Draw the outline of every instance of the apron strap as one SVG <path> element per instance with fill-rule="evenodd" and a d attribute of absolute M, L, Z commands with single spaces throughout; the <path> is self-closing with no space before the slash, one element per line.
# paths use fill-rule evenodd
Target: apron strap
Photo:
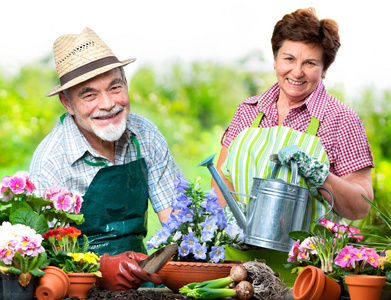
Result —
<path fill-rule="evenodd" d="M 316 136 L 316 134 L 318 130 L 320 122 L 319 120 L 312 116 L 311 115 L 311 120 L 306 131 L 306 133 L 311 135 Z M 265 114 L 261 111 L 255 119 L 252 124 L 251 127 L 256 128 L 258 127 L 264 115 Z"/>
<path fill-rule="evenodd" d="M 140 145 L 135 136 L 130 136 L 130 138 L 135 145 L 136 145 L 137 151 L 137 159 L 140 159 L 141 158 L 140 153 Z"/>
<path fill-rule="evenodd" d="M 108 165 L 104 162 L 91 162 L 87 160 L 84 158 L 83 157 L 83 161 L 89 165 L 92 166 L 101 166 L 108 167 Z"/>
<path fill-rule="evenodd" d="M 65 119 L 67 112 L 66 112 L 62 115 L 61 115 L 59 119 L 60 119 L 61 124 L 63 124 L 63 120 Z"/>

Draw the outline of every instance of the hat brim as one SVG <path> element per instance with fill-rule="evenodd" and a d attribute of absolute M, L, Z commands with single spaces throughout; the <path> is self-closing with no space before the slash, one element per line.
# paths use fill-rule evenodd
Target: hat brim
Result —
<path fill-rule="evenodd" d="M 99 75 L 116 68 L 125 66 L 135 61 L 136 59 L 134 58 L 132 59 L 125 60 L 123 61 L 118 63 L 110 64 L 105 66 L 86 73 L 70 81 L 63 85 L 59 85 L 49 91 L 44 95 L 48 97 L 56 95 L 62 91 L 74 86 L 80 83 L 88 80 L 98 75 Z"/>

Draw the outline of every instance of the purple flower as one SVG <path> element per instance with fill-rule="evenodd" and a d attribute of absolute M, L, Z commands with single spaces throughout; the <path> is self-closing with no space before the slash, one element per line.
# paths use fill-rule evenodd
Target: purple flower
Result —
<path fill-rule="evenodd" d="M 217 211 L 218 211 L 222 210 L 220 205 L 218 204 L 218 200 L 220 200 L 216 197 L 212 198 L 208 198 L 204 201 L 201 204 L 201 206 L 209 212 L 214 213 Z"/>
<path fill-rule="evenodd" d="M 171 212 L 170 216 L 166 219 L 168 220 L 162 224 L 163 226 L 169 228 L 171 232 L 172 231 L 177 230 L 182 223 L 180 219 L 179 219 Z"/>
<path fill-rule="evenodd" d="M 198 244 L 194 247 L 193 251 L 195 259 L 200 260 L 205 260 L 206 258 L 207 247 L 205 246 L 200 245 L 202 244 Z"/>
<path fill-rule="evenodd" d="M 214 236 L 214 232 L 204 229 L 202 230 L 201 231 L 201 242 L 207 242 L 211 241 Z"/>
<path fill-rule="evenodd" d="M 230 237 L 231 239 L 235 240 L 240 241 L 244 240 L 244 236 L 243 229 L 242 229 L 236 224 L 230 225 L 232 224 L 228 224 L 226 231 L 226 232 Z"/>
<path fill-rule="evenodd" d="M 183 209 L 179 212 L 178 212 L 177 216 L 181 221 L 183 223 L 188 222 L 192 222 L 193 220 L 193 211 L 187 208 Z"/>
<path fill-rule="evenodd" d="M 217 222 L 217 217 L 209 216 L 208 215 L 205 219 L 205 222 L 200 223 L 201 227 L 208 231 L 213 232 L 218 229 Z"/>
<path fill-rule="evenodd" d="M 189 250 L 193 250 L 193 249 L 198 242 L 199 244 L 199 239 L 196 237 L 195 237 L 193 232 L 191 232 L 187 235 L 183 235 L 183 240 L 181 244 L 181 246 L 184 245 L 189 245 L 187 246 L 191 249 Z"/>
<path fill-rule="evenodd" d="M 180 210 L 185 208 L 192 203 L 192 200 L 188 198 L 185 194 L 178 194 L 173 201 L 171 207 L 172 205 L 173 210 Z"/>
<path fill-rule="evenodd" d="M 178 250 L 179 253 L 181 257 L 183 257 L 187 256 L 190 252 L 190 248 L 188 244 L 183 244 L 183 246 L 181 242 L 181 245 Z"/>
<path fill-rule="evenodd" d="M 190 182 L 188 181 L 183 177 L 179 174 L 177 174 L 177 180 L 174 180 L 174 184 L 175 188 L 178 193 L 185 193 L 186 191 L 190 186 L 189 187 Z"/>
<path fill-rule="evenodd" d="M 224 210 L 220 210 L 215 214 L 217 221 L 217 223 L 216 223 L 220 229 L 223 229 L 227 227 L 228 223 L 223 211 Z"/>
<path fill-rule="evenodd" d="M 224 247 L 218 247 L 212 246 L 212 249 L 209 255 L 210 259 L 215 263 L 219 263 L 218 262 L 225 259 Z"/>
<path fill-rule="evenodd" d="M 166 243 L 168 238 L 171 234 L 170 230 L 166 227 L 163 227 L 159 232 L 155 232 L 157 233 L 157 237 L 163 242 L 161 243 Z"/>

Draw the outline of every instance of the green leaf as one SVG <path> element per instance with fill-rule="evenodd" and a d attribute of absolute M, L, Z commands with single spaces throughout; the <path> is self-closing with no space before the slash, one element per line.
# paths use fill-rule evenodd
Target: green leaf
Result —
<path fill-rule="evenodd" d="M 42 271 L 38 269 L 34 269 L 29 271 L 33 276 L 37 276 L 37 277 L 45 275 L 45 272 Z"/>
<path fill-rule="evenodd" d="M 83 236 L 83 247 L 82 245 L 81 253 L 87 253 L 89 248 L 89 243 L 88 238 L 84 233 Z"/>
<path fill-rule="evenodd" d="M 313 230 L 313 234 L 322 238 L 325 240 L 328 240 L 333 238 L 334 236 L 333 231 L 332 233 L 329 229 L 322 225 L 319 224 L 315 226 Z"/>
<path fill-rule="evenodd" d="M 22 224 L 30 227 L 36 231 L 37 233 L 42 234 L 48 231 L 48 225 L 46 220 L 44 216 L 35 214 L 33 210 L 30 208 L 22 207 L 18 209 L 13 211 L 13 212 L 10 216 L 10 222 L 13 224 Z"/>
<path fill-rule="evenodd" d="M 21 274 L 22 272 L 21 270 L 16 268 L 12 266 L 10 267 L 9 267 L 8 271 L 14 274 Z"/>
<path fill-rule="evenodd" d="M 300 240 L 300 242 L 304 241 L 306 238 L 310 236 L 310 233 L 305 231 L 292 231 L 289 233 L 289 237 L 293 240 L 295 241 Z"/>
<path fill-rule="evenodd" d="M 33 258 L 37 258 L 34 262 L 33 264 L 32 260 L 29 265 L 29 270 L 33 270 L 34 269 L 39 268 L 46 262 L 47 258 L 47 253 L 45 252 L 43 252 L 41 253 L 35 257 Z"/>

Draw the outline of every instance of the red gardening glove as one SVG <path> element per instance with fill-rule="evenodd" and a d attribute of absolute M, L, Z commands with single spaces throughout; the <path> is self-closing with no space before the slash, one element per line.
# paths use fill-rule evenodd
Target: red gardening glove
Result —
<path fill-rule="evenodd" d="M 96 284 L 97 288 L 113 291 L 127 291 L 130 289 L 137 289 L 143 282 L 151 282 L 157 285 L 162 284 L 162 278 L 157 274 L 149 274 L 138 265 L 138 262 L 148 257 L 148 255 L 131 251 L 126 252 L 111 256 L 106 254 L 100 257 L 100 266 L 99 270 L 102 274 L 102 277 L 98 278 Z"/>

